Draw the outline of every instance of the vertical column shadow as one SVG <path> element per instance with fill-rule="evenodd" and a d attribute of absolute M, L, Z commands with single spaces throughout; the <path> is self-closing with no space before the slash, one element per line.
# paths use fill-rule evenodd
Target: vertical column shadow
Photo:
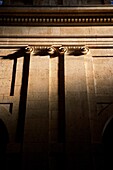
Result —
<path fill-rule="evenodd" d="M 16 70 L 17 62 L 17 58 L 14 58 L 13 70 L 12 75 L 12 80 L 11 85 L 10 96 L 13 96 L 14 94 L 15 81 L 16 75 Z"/>
<path fill-rule="evenodd" d="M 58 60 L 58 141 L 61 142 L 65 142 L 65 86 L 64 71 L 64 55 L 59 55 Z"/>
<path fill-rule="evenodd" d="M 17 126 L 16 137 L 16 141 L 19 142 L 23 142 L 24 129 L 25 119 L 26 109 L 27 93 L 28 84 L 29 70 L 30 57 L 30 53 L 25 53 L 24 57 L 23 70 L 22 82 L 20 95 L 19 110 L 19 114 Z"/>
<path fill-rule="evenodd" d="M 63 54 L 59 54 L 58 59 L 58 143 L 61 143 L 62 145 L 62 150 L 57 157 L 58 161 L 57 169 L 62 168 L 60 169 L 65 169 L 66 160 L 65 149 L 65 85 L 64 70 L 64 56 Z"/>

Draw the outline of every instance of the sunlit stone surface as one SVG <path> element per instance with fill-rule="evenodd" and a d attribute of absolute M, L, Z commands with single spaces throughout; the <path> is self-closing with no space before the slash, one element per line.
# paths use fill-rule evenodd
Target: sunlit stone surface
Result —
<path fill-rule="evenodd" d="M 88 14 L 88 16 L 81 14 L 78 18 L 74 18 L 72 10 L 80 14 L 79 8 L 65 8 L 69 10 L 63 18 L 64 14 L 60 8 L 54 9 L 48 17 L 45 8 L 41 10 L 45 11 L 40 15 L 40 8 L 36 8 L 34 13 L 33 8 L 29 7 L 25 8 L 25 12 L 23 17 L 23 8 L 13 8 L 14 12 L 6 17 L 7 12 L 3 13 L 4 7 L 0 9 L 1 14 L 2 12 L 0 31 L 0 162 L 1 160 L 0 168 L 4 170 L 56 170 L 60 169 L 73 170 L 96 170 L 100 169 L 105 170 L 112 166 L 109 151 L 112 155 L 113 149 L 112 145 L 113 137 L 112 133 L 113 129 L 113 66 L 113 27 L 112 6 L 103 8 L 98 6 L 92 8 L 84 7 Z M 61 5 L 63 1 L 48 1 L 32 1 L 36 5 Z M 72 1 L 71 2 L 64 0 L 63 4 L 71 6 L 72 5 L 93 4 L 92 2 Z M 14 5 L 26 4 L 22 1 L 14 2 L 10 1 Z M 53 25 L 51 25 L 52 17 L 55 11 L 55 16 Z M 92 12 L 93 9 L 93 14 L 98 10 L 94 17 L 88 17 Z M 104 12 L 110 10 L 110 15 L 105 16 Z M 49 25 L 43 25 L 46 19 Z M 95 1 L 96 4 L 101 4 L 101 1 Z M 59 21 L 63 24 L 56 25 Z M 38 21 L 40 25 L 35 25 Z M 71 14 L 70 19 L 67 15 Z M 104 9 L 103 14 L 101 9 Z M 19 11 L 16 14 L 15 10 Z M 26 22 L 23 18 L 26 17 Z M 11 9 L 10 7 L 5 9 Z M 61 17 L 59 14 L 61 11 Z M 72 22 L 72 25 L 68 25 Z M 81 25 L 77 25 L 79 22 Z M 27 25 L 33 23 L 32 25 Z M 101 19 L 100 17 L 101 10 Z"/>

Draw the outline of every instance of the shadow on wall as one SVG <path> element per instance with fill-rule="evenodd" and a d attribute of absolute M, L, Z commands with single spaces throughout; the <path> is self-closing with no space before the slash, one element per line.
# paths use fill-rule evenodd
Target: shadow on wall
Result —
<path fill-rule="evenodd" d="M 0 169 L 5 170 L 6 169 L 5 164 L 6 166 L 5 160 L 6 162 L 6 152 L 7 144 L 9 141 L 9 137 L 7 129 L 3 121 L 2 120 L 1 118 L 0 120 Z"/>
<path fill-rule="evenodd" d="M 13 60 L 13 59 L 23 57 L 26 51 L 25 52 L 25 47 L 22 47 L 20 48 L 12 54 L 10 54 L 6 56 L 2 56 L 1 55 L 2 59 L 6 59 Z"/>
<path fill-rule="evenodd" d="M 11 88 L 10 92 L 10 96 L 13 96 L 14 94 L 15 83 L 16 75 L 17 59 L 21 57 L 23 57 L 24 58 L 23 65 L 22 82 L 20 94 L 19 111 L 18 115 L 18 119 L 16 135 L 16 141 L 18 142 L 22 142 L 23 140 L 24 128 L 25 118 L 26 108 L 27 92 L 28 83 L 29 71 L 30 55 L 30 54 L 25 47 L 22 47 L 17 50 L 17 51 L 12 54 L 10 54 L 6 56 L 1 56 L 4 60 L 8 59 L 10 60 L 14 60 L 12 76 Z"/>
<path fill-rule="evenodd" d="M 104 154 L 104 159 L 105 167 L 104 165 L 105 169 L 106 170 L 112 170 L 113 168 L 113 118 L 112 118 L 107 125 L 104 131 L 103 136 L 103 140 Z"/>
<path fill-rule="evenodd" d="M 18 58 L 24 57 L 23 64 L 22 81 L 20 95 L 19 107 L 18 120 L 16 134 L 16 141 L 18 142 L 22 142 L 23 140 L 24 129 L 25 119 L 26 108 L 27 92 L 28 84 L 29 70 L 30 58 L 30 54 L 28 50 L 27 51 L 26 47 L 20 47 L 22 48 L 18 48 L 15 52 L 14 50 L 14 53 L 9 54 L 6 56 L 2 56 L 0 57 L 4 60 L 14 60 L 12 74 L 12 79 L 11 83 L 10 96 L 12 96 L 14 95 L 15 87 L 16 74 Z M 47 51 L 45 50 L 39 50 L 33 55 L 37 56 L 36 55 L 42 56 L 47 55 Z"/>

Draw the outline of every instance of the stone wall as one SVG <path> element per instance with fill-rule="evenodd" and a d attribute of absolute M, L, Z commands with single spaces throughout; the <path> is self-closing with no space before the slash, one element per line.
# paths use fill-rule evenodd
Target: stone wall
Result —
<path fill-rule="evenodd" d="M 113 90 L 112 86 L 113 82 L 113 55 L 112 57 L 113 49 L 112 39 L 113 31 L 112 26 L 73 26 L 75 27 L 69 26 L 48 26 L 35 26 L 15 26 L 1 26 L 0 29 L 0 110 L 0 118 L 4 123 L 8 133 L 9 139 L 7 142 L 6 159 L 8 167 L 6 168 L 19 169 L 22 164 L 22 169 L 56 170 L 60 168 L 70 170 L 75 169 L 79 170 L 86 169 L 92 169 L 97 170 L 100 168 L 104 169 L 104 158 L 102 140 L 105 129 L 110 119 L 112 119 L 113 95 Z M 87 49 L 87 52 L 82 51 L 83 47 Z"/>

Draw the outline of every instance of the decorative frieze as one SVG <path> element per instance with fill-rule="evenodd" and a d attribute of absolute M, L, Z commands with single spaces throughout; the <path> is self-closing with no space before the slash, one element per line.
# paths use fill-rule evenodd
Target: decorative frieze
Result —
<path fill-rule="evenodd" d="M 97 7 L 93 7 L 75 8 L 77 7 L 71 8 L 72 7 L 64 8 L 40 8 L 42 9 L 36 8 L 38 9 L 34 8 L 27 8 L 21 9 L 23 8 L 7 8 L 7 9 L 2 7 L 0 10 L 0 25 L 9 26 L 53 26 L 57 25 L 62 26 L 69 26 L 90 25 L 113 25 L 113 12 L 112 7 Z"/>
<path fill-rule="evenodd" d="M 42 17 L 38 16 L 34 17 L 29 16 L 29 17 L 24 16 L 20 17 L 16 16 L 18 17 L 4 16 L 0 16 L 0 24 L 3 25 L 22 25 L 22 26 L 26 25 L 35 26 L 36 24 L 36 26 L 40 25 L 38 26 L 49 25 L 65 25 L 63 26 L 70 25 L 92 25 L 90 24 L 97 25 L 113 25 L 113 17 L 111 16 L 103 16 L 105 17 L 101 16 L 96 17 L 94 16 L 90 17 L 86 16 L 82 16 L 78 17 L 75 16 L 69 17 L 70 16 L 66 17 L 53 17 L 55 16 L 51 17 L 52 16 L 48 17 Z"/>

